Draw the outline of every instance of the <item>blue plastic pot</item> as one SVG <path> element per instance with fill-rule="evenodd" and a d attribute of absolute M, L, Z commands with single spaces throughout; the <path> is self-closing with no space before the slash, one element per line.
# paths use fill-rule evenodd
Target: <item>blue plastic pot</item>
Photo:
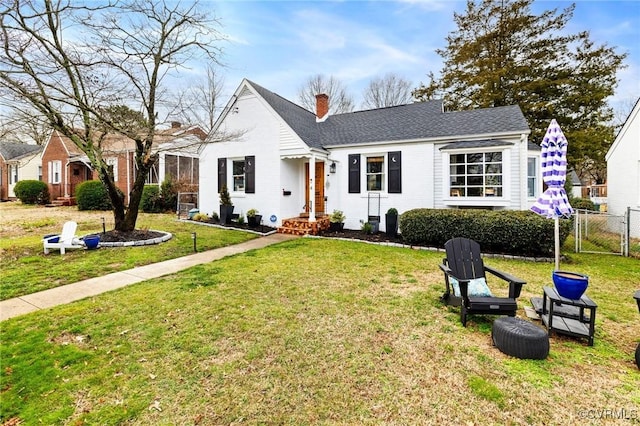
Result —
<path fill-rule="evenodd" d="M 44 236 L 43 239 L 47 240 L 47 242 L 52 243 L 58 243 L 59 241 L 59 235 L 55 234 L 48 234 Z"/>
<path fill-rule="evenodd" d="M 554 271 L 552 275 L 553 281 L 559 295 L 568 299 L 576 300 L 581 298 L 588 286 L 588 281 L 589 279 L 587 275 L 572 272 L 562 271 Z"/>
<path fill-rule="evenodd" d="M 90 236 L 85 236 L 83 239 L 84 242 L 86 247 L 90 250 L 95 249 L 98 247 L 100 240 L 100 236 L 98 235 L 88 235 Z"/>

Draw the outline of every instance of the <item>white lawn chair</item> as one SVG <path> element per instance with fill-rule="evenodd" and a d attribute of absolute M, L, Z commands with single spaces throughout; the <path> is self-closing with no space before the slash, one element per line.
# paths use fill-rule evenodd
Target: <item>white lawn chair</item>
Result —
<path fill-rule="evenodd" d="M 77 229 L 77 223 L 73 221 L 67 221 L 63 226 L 62 233 L 59 235 L 50 236 L 43 239 L 44 253 L 48 254 L 50 249 L 59 250 L 61 254 L 65 254 L 66 249 L 78 249 L 85 248 L 84 243 L 79 239 L 75 237 L 76 227 Z"/>

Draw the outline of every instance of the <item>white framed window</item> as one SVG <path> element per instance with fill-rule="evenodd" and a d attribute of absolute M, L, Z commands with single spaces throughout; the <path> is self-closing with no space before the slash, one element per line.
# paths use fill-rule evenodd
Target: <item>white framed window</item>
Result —
<path fill-rule="evenodd" d="M 43 170 L 42 165 L 38 165 L 38 180 L 41 181 L 43 180 Z"/>
<path fill-rule="evenodd" d="M 10 178 L 9 183 L 12 184 L 16 184 L 18 181 L 18 165 L 16 164 L 11 164 L 13 165 L 9 165 L 9 174 Z"/>
<path fill-rule="evenodd" d="M 233 160 L 232 165 L 233 190 L 233 191 L 238 192 L 245 192 L 245 160 L 243 159 L 241 160 Z"/>
<path fill-rule="evenodd" d="M 534 157 L 528 157 L 527 162 L 527 197 L 533 198 L 537 197 L 538 179 L 538 168 L 537 166 L 538 162 L 538 158 Z"/>
<path fill-rule="evenodd" d="M 115 183 L 116 182 L 118 181 L 118 158 L 116 157 L 110 157 L 105 159 L 105 163 L 106 163 L 108 167 L 109 173 L 112 177 Z"/>
<path fill-rule="evenodd" d="M 384 174 L 384 155 L 378 156 L 370 156 L 366 157 L 366 185 L 367 191 L 384 191 L 384 183 L 385 179 Z"/>
<path fill-rule="evenodd" d="M 452 153 L 449 158 L 449 172 L 450 196 L 455 197 L 503 197 L 503 156 L 501 151 L 489 151 L 484 152 Z"/>
<path fill-rule="evenodd" d="M 48 177 L 49 183 L 53 184 L 57 184 L 61 183 L 61 169 L 62 169 L 60 160 L 48 161 Z"/>

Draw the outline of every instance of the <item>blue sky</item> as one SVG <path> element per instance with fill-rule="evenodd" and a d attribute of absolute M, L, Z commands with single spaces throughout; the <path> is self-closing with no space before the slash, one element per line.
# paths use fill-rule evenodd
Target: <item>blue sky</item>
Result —
<path fill-rule="evenodd" d="M 393 72 L 412 82 L 414 87 L 427 80 L 428 71 L 439 73 L 443 62 L 435 50 L 446 46 L 445 36 L 454 29 L 453 13 L 465 11 L 465 1 L 413 0 L 385 1 L 219 1 L 203 0 L 201 5 L 212 10 L 222 23 L 221 31 L 230 38 L 223 46 L 225 54 L 222 59 L 227 66 L 223 71 L 225 82 L 225 97 L 231 95 L 244 76 L 293 101 L 297 101 L 296 94 L 307 78 L 318 73 L 335 76 L 341 80 L 355 99 L 359 108 L 362 98 L 361 94 L 371 78 Z M 640 96 L 640 1 L 584 1 L 577 1 L 576 10 L 567 30 L 572 33 L 584 30 L 590 31 L 592 40 L 599 44 L 605 43 L 629 54 L 626 61 L 628 68 L 620 72 L 620 84 L 612 103 L 615 107 L 627 105 Z M 549 9 L 567 7 L 571 2 L 538 0 L 532 6 L 536 14 Z"/>

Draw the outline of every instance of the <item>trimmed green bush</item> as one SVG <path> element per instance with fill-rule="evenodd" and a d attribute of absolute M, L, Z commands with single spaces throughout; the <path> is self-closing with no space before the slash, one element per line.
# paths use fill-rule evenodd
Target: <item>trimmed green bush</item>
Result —
<path fill-rule="evenodd" d="M 160 196 L 160 188 L 156 185 L 145 185 L 143 189 L 143 193 L 141 198 L 140 207 L 144 213 L 159 213 L 164 211 L 162 200 Z"/>
<path fill-rule="evenodd" d="M 177 204 L 178 188 L 170 176 L 167 179 L 163 181 L 160 187 L 160 196 L 162 199 L 162 203 L 163 211 L 177 211 Z"/>
<path fill-rule="evenodd" d="M 91 180 L 83 182 L 76 187 L 75 195 L 77 204 L 79 210 L 112 210 L 113 207 L 106 188 L 100 180 Z"/>
<path fill-rule="evenodd" d="M 14 192 L 17 198 L 20 199 L 23 204 L 38 204 L 42 205 L 50 202 L 50 197 L 47 183 L 37 180 L 23 180 L 17 182 L 14 188 Z"/>
<path fill-rule="evenodd" d="M 546 219 L 530 211 L 504 211 L 439 209 L 413 209 L 400 215 L 400 227 L 404 241 L 410 244 L 418 244 L 442 248 L 447 240 L 456 237 L 465 237 L 477 241 L 485 253 L 499 253 L 524 256 L 554 256 L 554 220 Z M 561 219 L 560 234 L 561 244 L 565 241 L 572 229 L 573 220 Z"/>
<path fill-rule="evenodd" d="M 595 205 L 591 200 L 583 198 L 575 198 L 571 200 L 571 206 L 575 209 L 581 209 L 586 210 L 595 211 Z"/>

